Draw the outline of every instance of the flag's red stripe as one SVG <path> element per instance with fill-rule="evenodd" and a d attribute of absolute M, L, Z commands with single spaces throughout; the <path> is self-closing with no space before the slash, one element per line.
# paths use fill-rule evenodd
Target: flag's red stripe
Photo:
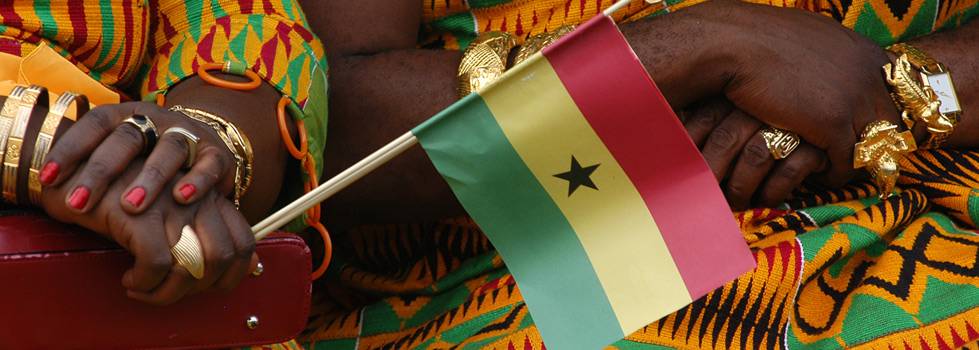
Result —
<path fill-rule="evenodd" d="M 750 268 L 754 263 L 714 177 L 667 102 L 656 87 L 614 23 L 608 17 L 598 16 L 558 43 L 544 50 L 545 55 L 583 114 L 639 191 L 659 228 L 692 298 L 696 299 Z"/>

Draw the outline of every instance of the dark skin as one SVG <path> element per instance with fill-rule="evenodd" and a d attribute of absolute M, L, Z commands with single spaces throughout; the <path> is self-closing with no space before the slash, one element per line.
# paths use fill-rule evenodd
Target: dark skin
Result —
<path fill-rule="evenodd" d="M 804 11 L 726 1 L 710 1 L 666 16 L 620 25 L 623 32 L 675 110 L 688 110 L 685 124 L 723 187 L 731 206 L 740 210 L 752 204 L 771 206 L 783 201 L 807 178 L 817 179 L 837 187 L 862 173 L 852 168 L 853 146 L 866 123 L 881 119 L 899 123 L 898 110 L 888 97 L 880 66 L 890 61 L 882 48 L 830 19 Z M 461 52 L 415 49 L 422 10 L 417 1 L 366 0 L 354 3 L 341 1 L 308 1 L 302 2 L 315 30 L 327 46 L 331 64 L 331 135 L 327 143 L 328 173 L 333 175 L 455 101 L 456 73 Z M 416 148 L 332 199 L 328 208 L 336 228 L 358 222 L 409 222 L 464 214 L 421 151 Z M 979 67 L 968 59 L 979 53 L 979 23 L 974 22 L 958 29 L 928 36 L 913 42 L 953 70 L 960 101 L 966 114 L 949 144 L 955 147 L 979 146 L 979 118 L 970 117 L 979 106 Z M 772 160 L 758 132 L 766 124 L 798 133 L 806 142 L 786 160 Z M 711 114 L 702 110 L 710 103 L 728 105 Z M 360 21 L 360 13 L 370 13 L 380 21 Z M 925 135 L 923 130 L 914 130 L 920 141 Z"/>
<path fill-rule="evenodd" d="M 801 11 L 717 1 L 658 18 L 625 25 L 621 27 L 674 109 L 692 111 L 683 119 L 730 196 L 783 198 L 803 179 L 815 174 L 838 184 L 856 174 L 850 165 L 855 137 L 869 121 L 883 119 L 898 122 L 897 110 L 887 97 L 879 67 L 889 59 L 878 46 L 824 18 Z M 191 129 L 194 124 L 146 104 L 108 106 L 81 123 L 51 151 L 64 168 L 45 192 L 44 207 L 54 217 L 106 233 L 136 255 L 137 263 L 122 281 L 133 298 L 160 304 L 172 302 L 187 294 L 215 286 L 233 286 L 244 275 L 253 244 L 247 244 L 247 222 L 221 198 L 230 192 L 228 154 L 213 150 L 200 160 L 185 178 L 177 169 L 185 152 L 175 143 L 158 148 L 159 176 L 140 175 L 136 169 L 143 169 L 132 147 L 125 157 L 97 151 L 119 133 L 119 148 L 132 143 L 118 123 L 136 110 L 156 120 L 161 131 L 176 124 Z M 333 175 L 455 101 L 455 75 L 461 53 L 414 49 L 421 9 L 416 1 L 367 0 L 355 2 L 306 2 L 306 11 L 329 48 L 332 68 L 331 133 L 327 147 L 327 175 Z M 416 222 L 464 213 L 420 149 L 415 149 L 336 197 L 330 208 L 331 224 L 338 227 L 361 222 Z M 256 187 L 246 201 L 245 211 L 253 220 L 269 209 L 259 199 L 274 198 L 283 177 L 285 153 L 269 117 L 278 96 L 257 91 L 243 94 L 204 86 L 192 79 L 175 87 L 168 101 L 198 107 L 229 118 L 251 137 L 256 149 Z M 966 112 L 978 107 L 979 68 L 967 58 L 976 54 L 979 25 L 972 23 L 958 30 L 921 39 L 918 45 L 949 65 L 954 72 L 961 102 Z M 192 280 L 182 268 L 172 266 L 168 250 L 181 226 L 192 222 L 203 238 L 208 271 L 203 281 Z M 763 124 L 795 131 L 809 143 L 783 162 L 761 160 L 756 133 Z M 967 114 L 950 144 L 968 148 L 979 143 L 979 121 Z M 135 180 L 155 193 L 144 205 L 126 208 L 125 196 Z M 74 209 L 66 198 L 80 185 L 99 189 L 83 207 Z M 199 129 L 203 147 L 218 148 L 217 137 Z M 199 186 L 196 195 L 184 199 L 179 190 L 187 181 Z M 382 26 L 357 20 L 362 12 L 380 16 Z M 752 173 L 753 178 L 738 181 L 740 173 Z M 720 96 L 728 102 L 707 102 Z"/>
<path fill-rule="evenodd" d="M 144 102 L 136 102 L 96 107 L 59 138 L 45 160 L 60 165 L 56 178 L 46 184 L 42 203 L 45 210 L 58 220 L 76 224 L 106 235 L 130 251 L 137 262 L 122 280 L 131 298 L 155 304 L 170 304 L 188 294 L 214 287 L 231 289 L 250 271 L 249 264 L 254 258 L 254 239 L 249 224 L 265 217 L 274 203 L 267 199 L 278 197 L 286 168 L 287 154 L 281 141 L 276 122 L 276 105 L 281 95 L 267 83 L 255 90 L 242 92 L 211 86 L 196 76 L 174 86 L 167 95 L 167 106 L 182 105 L 211 112 L 238 126 L 251 140 L 255 152 L 254 183 L 243 198 L 241 213 L 225 198 L 233 192 L 235 164 L 231 154 L 212 129 L 181 114 Z M 200 138 L 198 159 L 185 174 L 181 168 L 187 154 L 187 143 L 175 134 L 165 135 L 147 157 L 141 156 L 142 136 L 135 128 L 120 122 L 133 114 L 146 115 L 154 121 L 160 133 L 174 126 L 185 128 Z M 183 268 L 173 266 L 169 249 L 179 239 L 181 227 L 191 223 L 200 237 L 205 260 L 205 277 L 196 281 Z M 81 186 L 92 192 L 84 206 L 72 206 L 71 196 Z M 138 206 L 127 196 L 136 186 L 146 190 L 145 198 Z M 189 183 L 197 189 L 188 197 L 179 190 Z"/>

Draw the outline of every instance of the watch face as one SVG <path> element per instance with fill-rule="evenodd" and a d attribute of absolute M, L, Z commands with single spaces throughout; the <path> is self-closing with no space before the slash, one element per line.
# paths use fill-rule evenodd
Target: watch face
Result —
<path fill-rule="evenodd" d="M 940 112 L 944 114 L 952 112 L 957 112 L 961 111 L 951 78 L 950 74 L 946 72 L 927 76 L 927 79 L 930 85 L 936 93 L 941 103 Z"/>

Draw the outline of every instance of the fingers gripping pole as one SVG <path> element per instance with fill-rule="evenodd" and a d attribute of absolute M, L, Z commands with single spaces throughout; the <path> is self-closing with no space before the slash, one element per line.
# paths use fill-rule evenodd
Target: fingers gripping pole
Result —
<path fill-rule="evenodd" d="M 268 217 L 252 227 L 256 241 L 260 240 L 276 229 L 284 225 L 318 203 L 322 202 L 374 170 L 402 153 L 416 144 L 419 140 L 409 131 L 370 155 Z M 170 250 L 177 264 L 185 268 L 196 278 L 200 279 L 204 273 L 204 261 L 203 254 L 196 232 L 189 226 L 184 226 L 177 244 Z"/>
<path fill-rule="evenodd" d="M 416 144 L 419 140 L 409 131 L 388 144 L 319 186 L 252 227 L 256 241 L 260 240 L 276 229 L 284 225 L 313 206 L 327 199 Z M 196 278 L 200 279 L 204 273 L 204 261 L 203 254 L 196 232 L 189 226 L 185 226 L 181 233 L 181 237 L 171 251 L 178 265 L 184 267 Z M 631 0 L 620 0 L 603 11 L 603 15 L 609 16 L 627 6 Z M 650 4 L 660 3 L 664 0 L 645 0 Z"/>

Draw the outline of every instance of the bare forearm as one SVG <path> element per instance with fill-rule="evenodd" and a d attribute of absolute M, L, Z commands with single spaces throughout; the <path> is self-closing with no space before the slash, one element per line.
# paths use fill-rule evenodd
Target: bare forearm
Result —
<path fill-rule="evenodd" d="M 979 146 L 979 59 L 979 21 L 975 20 L 957 29 L 928 36 L 912 41 L 912 44 L 926 52 L 934 58 L 948 67 L 951 72 L 963 113 L 960 122 L 948 143 L 954 147 L 974 147 Z"/>
<path fill-rule="evenodd" d="M 435 114 L 456 100 L 456 70 L 461 54 L 453 51 L 413 50 L 396 50 L 369 56 L 354 56 L 335 58 L 331 63 L 330 135 L 326 150 L 327 159 L 326 177 L 332 176 Z M 437 173 L 421 149 L 416 147 L 376 171 L 330 200 L 328 204 L 332 224 L 342 226 L 345 219 L 365 222 L 412 222 L 449 217 L 463 213 L 444 181 Z"/>

